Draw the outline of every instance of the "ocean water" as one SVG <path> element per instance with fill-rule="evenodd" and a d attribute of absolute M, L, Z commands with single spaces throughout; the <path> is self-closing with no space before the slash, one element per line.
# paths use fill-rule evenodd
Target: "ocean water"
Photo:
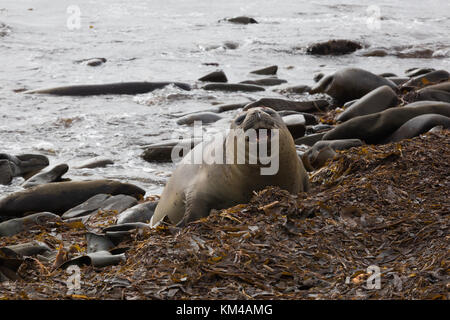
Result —
<path fill-rule="evenodd" d="M 282 97 L 270 88 L 261 93 L 229 93 L 209 92 L 199 89 L 195 79 L 217 69 L 223 69 L 231 83 L 255 78 L 249 71 L 275 64 L 279 66 L 278 77 L 289 81 L 287 85 L 313 84 L 313 75 L 318 72 L 329 73 L 346 66 L 357 66 L 376 73 L 393 72 L 400 76 L 410 67 L 428 67 L 450 70 L 450 3 L 444 0 L 412 1 L 272 1 L 147 0 L 69 0 L 0 0 L 0 151 L 13 154 L 40 153 L 48 156 L 52 165 L 68 163 L 71 168 L 66 176 L 75 180 L 109 178 L 134 183 L 144 188 L 148 194 L 159 194 L 175 165 L 148 163 L 139 158 L 144 146 L 154 142 L 190 133 L 191 127 L 177 125 L 172 115 L 176 113 L 206 110 L 215 104 L 249 101 L 267 96 Z M 23 94 L 21 90 L 73 84 L 109 83 L 122 81 L 184 81 L 197 88 L 187 92 L 171 87 L 140 95 L 69 97 Z M 331 39 L 348 39 L 362 42 L 366 48 L 384 48 L 391 54 L 384 57 L 364 57 L 360 52 L 338 57 L 305 55 L 305 48 L 312 43 Z M 113 160 L 115 165 L 96 169 L 73 169 L 78 163 L 96 156 L 104 156 Z M 259 24 L 237 25 L 218 20 L 239 15 L 252 16 Z M 428 58 L 399 58 L 393 53 L 426 49 L 434 53 Z M 99 67 L 91 67 L 75 61 L 102 56 L 108 61 Z M 16 178 L 11 186 L 0 186 L 0 193 L 5 194 L 21 189 L 22 178 Z M 238 48 L 228 49 L 223 45 L 230 41 Z M 235 112 L 227 112 L 223 115 L 230 120 Z M 219 63 L 218 68 L 204 63 Z"/>

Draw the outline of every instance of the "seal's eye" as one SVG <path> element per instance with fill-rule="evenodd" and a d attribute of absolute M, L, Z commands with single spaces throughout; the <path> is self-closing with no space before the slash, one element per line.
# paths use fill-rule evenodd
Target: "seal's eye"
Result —
<path fill-rule="evenodd" d="M 272 116 L 275 115 L 275 111 L 274 111 L 271 109 L 264 109 L 264 112 Z"/>
<path fill-rule="evenodd" d="M 242 124 L 242 123 L 244 120 L 246 116 L 246 114 L 242 114 L 244 115 L 241 115 L 235 119 L 235 123 L 238 125 Z"/>

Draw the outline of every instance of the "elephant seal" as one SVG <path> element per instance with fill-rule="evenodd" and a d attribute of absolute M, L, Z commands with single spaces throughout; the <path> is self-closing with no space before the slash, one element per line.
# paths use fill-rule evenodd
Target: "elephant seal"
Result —
<path fill-rule="evenodd" d="M 405 71 L 405 75 L 408 77 L 415 77 L 421 75 L 423 75 L 434 71 L 437 69 L 431 68 L 412 68 Z"/>
<path fill-rule="evenodd" d="M 17 192 L 0 199 L 0 211 L 2 215 L 18 217 L 27 213 L 44 212 L 51 212 L 59 215 L 84 202 L 95 195 L 104 193 L 114 195 L 123 194 L 133 196 L 138 199 L 145 194 L 145 191 L 135 185 L 109 180 L 96 180 L 94 181 L 66 182 L 58 182 L 36 186 L 26 190 Z"/>
<path fill-rule="evenodd" d="M 102 156 L 101 156 L 100 156 L 89 159 L 75 167 L 77 169 L 87 169 L 102 168 L 115 163 L 110 159 Z"/>
<path fill-rule="evenodd" d="M 450 103 L 450 92 L 442 90 L 431 89 L 427 87 L 426 87 L 415 92 L 413 94 L 416 101 L 425 101 L 423 100 L 432 101 L 440 101 Z"/>
<path fill-rule="evenodd" d="M 65 86 L 45 89 L 34 90 L 23 92 L 27 94 L 47 94 L 65 96 L 87 96 L 94 95 L 117 94 L 127 94 L 131 95 L 136 94 L 141 94 L 150 92 L 154 90 L 163 88 L 168 85 L 172 84 L 181 89 L 188 91 L 192 88 L 188 84 L 177 82 L 123 82 L 119 83 L 100 84 L 84 85 Z"/>
<path fill-rule="evenodd" d="M 398 86 L 402 85 L 411 79 L 408 77 L 387 77 L 387 79 L 388 79 L 394 83 Z"/>
<path fill-rule="evenodd" d="M 39 173 L 33 176 L 22 184 L 22 187 L 26 188 L 30 188 L 39 185 L 56 182 L 60 182 L 61 181 L 61 177 L 67 172 L 69 168 L 67 164 L 60 164 L 48 171 Z"/>
<path fill-rule="evenodd" d="M 237 16 L 239 17 L 227 18 L 226 21 L 237 24 L 255 24 L 259 23 L 253 18 L 244 16 Z"/>
<path fill-rule="evenodd" d="M 274 86 L 279 85 L 285 83 L 287 83 L 287 80 L 275 78 L 262 78 L 264 79 L 252 80 L 246 80 L 239 83 L 246 84 L 256 85 L 263 86 Z"/>
<path fill-rule="evenodd" d="M 13 172 L 9 161 L 5 159 L 0 159 L 0 184 L 5 185 L 6 185 L 10 184 L 13 178 Z"/>
<path fill-rule="evenodd" d="M 391 108 L 380 112 L 351 119 L 337 126 L 333 129 L 329 131 L 323 136 L 322 140 L 355 139 L 359 139 L 364 141 L 369 144 L 373 144 L 380 143 L 406 122 L 415 117 L 424 114 L 439 114 L 450 118 L 450 103 L 431 101 L 420 101 L 401 107 Z"/>
<path fill-rule="evenodd" d="M 202 87 L 202 89 L 207 90 L 227 91 L 234 92 L 242 91 L 243 92 L 249 92 L 264 91 L 266 90 L 262 87 L 254 85 L 246 84 L 235 84 L 227 83 L 229 84 L 223 83 L 211 83 Z"/>
<path fill-rule="evenodd" d="M 289 100 L 276 98 L 263 98 L 253 102 L 246 105 L 243 110 L 248 110 L 255 107 L 264 106 L 269 107 L 277 111 L 282 111 L 287 110 L 301 112 L 322 111 L 325 107 L 329 106 L 329 102 L 326 100 L 300 101 Z"/>
<path fill-rule="evenodd" d="M 341 150 L 345 150 L 350 148 L 359 146 L 364 145 L 362 141 L 358 139 L 345 139 L 341 140 L 324 140 L 316 142 L 315 144 L 302 155 L 302 161 L 307 171 L 312 171 L 320 168 L 325 165 L 326 161 L 336 155 L 336 151 Z"/>
<path fill-rule="evenodd" d="M 190 125 L 194 124 L 195 121 L 200 121 L 203 123 L 201 124 L 211 123 L 215 122 L 223 118 L 216 113 L 210 112 L 197 112 L 199 113 L 195 113 L 188 115 L 186 115 L 177 119 L 176 123 L 180 125 Z"/>
<path fill-rule="evenodd" d="M 341 103 L 360 98 L 371 91 L 381 86 L 386 85 L 390 87 L 394 90 L 396 89 L 396 85 L 388 79 L 374 74 L 368 71 L 358 68 L 345 68 L 340 70 L 339 70 L 333 74 L 323 77 L 310 91 L 311 94 L 318 93 L 326 93 Z"/>
<path fill-rule="evenodd" d="M 431 89 L 434 90 L 439 90 L 443 91 L 450 92 L 450 81 L 445 81 L 447 82 L 442 82 L 437 84 L 431 85 L 419 90 L 418 92 L 420 92 L 423 90 Z"/>
<path fill-rule="evenodd" d="M 370 114 L 382 111 L 388 108 L 393 107 L 397 104 L 398 101 L 396 93 L 388 86 L 382 86 L 373 90 L 364 96 L 354 103 L 353 103 L 343 112 L 337 116 L 336 120 L 343 122 L 355 117 L 358 116 Z"/>
<path fill-rule="evenodd" d="M 392 142 L 396 142 L 400 141 L 404 139 L 409 139 L 417 136 L 423 133 L 427 132 L 431 129 L 437 126 L 441 126 L 444 128 L 450 128 L 450 118 L 442 115 L 436 114 L 425 114 L 413 118 L 407 121 L 384 141 L 386 143 Z"/>
<path fill-rule="evenodd" d="M 42 155 L 32 154 L 26 154 L 15 156 L 3 153 L 0 153 L 0 160 L 1 163 L 0 168 L 0 184 L 8 184 L 11 182 L 12 178 L 21 176 L 26 179 L 48 166 L 49 162 L 48 158 Z"/>
<path fill-rule="evenodd" d="M 196 146 L 191 152 L 186 155 L 176 168 L 164 189 L 151 221 L 151 226 L 157 226 L 166 216 L 170 222 L 179 226 L 184 226 L 190 222 L 209 215 L 211 209 L 221 209 L 249 201 L 255 191 L 261 190 L 268 186 L 277 186 L 294 194 L 309 190 L 308 176 L 297 154 L 292 136 L 280 116 L 272 109 L 265 107 L 258 107 L 240 113 L 232 122 L 228 136 L 210 141 L 205 141 Z M 261 142 L 274 146 L 273 134 L 278 132 L 278 152 L 272 150 L 272 157 L 281 164 L 275 172 L 265 173 L 260 156 L 252 164 L 249 160 L 255 154 L 249 151 L 251 146 L 258 145 L 261 149 Z M 239 148 L 245 147 L 245 161 L 239 161 Z M 271 130 L 271 139 L 261 133 L 262 129 Z M 214 160 L 216 152 L 220 154 L 219 159 L 226 158 L 221 164 Z M 199 156 L 199 162 L 191 160 Z M 241 140 L 242 144 L 235 142 Z"/>
<path fill-rule="evenodd" d="M 401 86 L 400 89 L 409 88 L 407 87 L 421 88 L 431 84 L 436 84 L 441 82 L 448 81 L 450 78 L 450 73 L 444 70 L 438 70 L 420 75 L 417 76 L 412 78 Z"/>
<path fill-rule="evenodd" d="M 391 72 L 386 72 L 384 73 L 378 74 L 379 76 L 387 78 L 398 77 L 397 75 Z"/>

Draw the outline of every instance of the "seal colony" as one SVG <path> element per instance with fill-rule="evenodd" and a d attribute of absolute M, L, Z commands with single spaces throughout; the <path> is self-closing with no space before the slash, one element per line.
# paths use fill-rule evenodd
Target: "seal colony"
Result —
<path fill-rule="evenodd" d="M 198 120 L 208 125 L 230 122 L 228 133 L 219 140 L 198 140 L 194 138 L 183 141 L 164 140 L 145 147 L 142 156 L 148 162 L 170 162 L 180 146 L 186 151 L 167 182 L 161 195 L 144 198 L 145 190 L 130 183 L 103 179 L 88 181 L 73 181 L 62 176 L 71 172 L 66 163 L 51 164 L 47 157 L 37 154 L 10 155 L 0 153 L 0 183 L 5 185 L 21 181 L 24 190 L 4 195 L 0 200 L 0 235 L 10 240 L 37 228 L 52 228 L 83 229 L 85 251 L 72 247 L 59 249 L 39 240 L 0 247 L 0 281 L 13 279 L 26 257 L 33 256 L 51 263 L 52 270 L 64 269 L 71 265 L 88 265 L 99 268 L 127 262 L 125 245 L 138 235 L 170 231 L 185 239 L 187 233 L 198 231 L 197 226 L 206 220 L 217 223 L 220 217 L 242 224 L 242 219 L 258 222 L 255 217 L 241 211 L 242 217 L 234 215 L 229 207 L 240 208 L 250 202 L 254 206 L 249 211 L 285 221 L 276 225 L 290 236 L 305 237 L 300 223 L 291 223 L 301 215 L 302 222 L 316 215 L 316 210 L 299 212 L 303 200 L 308 199 L 311 186 L 320 176 L 329 186 L 344 177 L 343 172 L 354 170 L 352 166 L 329 171 L 330 165 L 345 164 L 348 159 L 341 156 L 356 157 L 373 148 L 393 148 L 394 143 L 402 143 L 411 148 L 408 140 L 430 131 L 440 137 L 447 136 L 450 125 L 450 76 L 448 71 L 422 67 L 406 71 L 403 78 L 391 73 L 377 74 L 356 67 L 344 68 L 328 75 L 315 74 L 316 85 L 312 86 L 301 84 L 285 87 L 286 80 L 276 78 L 279 66 L 271 65 L 248 72 L 254 78 L 230 83 L 223 69 L 210 72 L 194 83 L 172 81 L 162 82 L 131 82 L 66 86 L 26 91 L 25 94 L 40 94 L 74 96 L 145 93 L 172 85 L 182 90 L 221 91 L 231 95 L 236 92 L 259 92 L 257 100 L 211 106 L 210 110 L 169 115 L 175 126 L 193 126 Z M 361 48 L 356 44 L 339 41 L 321 44 L 308 52 L 312 54 L 347 54 Z M 245 234 L 249 238 L 258 235 L 260 224 L 253 224 L 242 229 L 231 227 L 216 233 L 220 237 L 232 230 L 238 238 Z M 115 165 L 110 159 L 98 157 L 77 166 L 84 170 Z M 341 219 L 354 227 L 364 222 L 355 222 L 354 209 L 340 208 Z M 206 247 L 197 233 L 187 240 L 198 253 Z M 208 253 L 211 264 L 228 259 L 226 253 Z M 226 21 L 241 24 L 256 24 L 256 20 L 244 16 Z M 250 152 L 254 146 L 260 152 L 262 143 L 266 145 L 271 157 Z M 321 206 L 319 211 L 330 219 L 335 217 L 327 211 L 329 206 Z M 238 141 L 243 141 L 243 162 L 239 162 Z M 381 162 L 397 157 L 399 153 L 391 152 Z M 276 85 L 277 98 L 266 93 Z M 269 262 L 259 261 L 270 270 L 276 267 Z M 388 190 L 388 200 L 395 196 L 396 190 Z M 294 277 L 287 269 L 279 273 Z M 223 272 L 215 271 L 214 276 L 224 276 Z M 244 255 L 234 258 L 238 264 Z M 271 228 L 273 238 L 279 236 Z M 326 179 L 340 175 L 331 182 Z M 262 173 L 277 168 L 270 174 Z M 381 164 L 372 168 L 376 172 Z M 199 157 L 202 162 L 192 162 Z M 273 196 L 270 190 L 277 190 Z M 323 177 L 325 170 L 329 176 Z"/>
<path fill-rule="evenodd" d="M 59 215 L 66 219 L 86 219 L 97 209 L 115 207 L 123 211 L 129 209 L 126 218 L 118 219 L 119 224 L 148 223 L 152 228 L 164 221 L 181 227 L 209 215 L 211 210 L 218 210 L 249 201 L 253 193 L 270 186 L 277 186 L 293 194 L 309 191 L 308 169 L 313 174 L 342 151 L 367 144 L 383 144 L 409 139 L 436 128 L 449 128 L 450 108 L 447 98 L 450 91 L 450 75 L 447 71 L 428 68 L 407 70 L 405 80 L 398 84 L 388 79 L 395 75 L 389 72 L 379 75 L 355 67 L 338 70 L 332 74 L 318 77 L 316 86 L 310 87 L 305 85 L 276 89 L 282 95 L 312 95 L 306 100 L 264 97 L 252 102 L 221 105 L 202 112 L 193 112 L 172 116 L 177 125 L 193 125 L 197 120 L 207 125 L 231 120 L 225 112 L 234 114 L 229 130 L 242 129 L 242 136 L 250 129 L 263 129 L 269 132 L 279 131 L 279 171 L 272 175 L 264 176 L 259 171 L 261 164 L 214 163 L 207 159 L 208 163 L 192 164 L 188 159 L 199 152 L 214 153 L 222 146 L 225 157 L 233 150 L 230 137 L 211 142 L 194 139 L 179 141 L 161 141 L 145 148 L 142 157 L 149 162 L 171 162 L 175 148 L 183 147 L 184 157 L 168 181 L 159 200 L 149 205 L 131 200 L 129 196 L 140 200 L 146 192 L 137 186 L 117 181 L 72 181 L 61 177 L 69 171 L 68 164 L 58 164 L 51 169 L 39 172 L 50 164 L 46 157 L 39 155 L 0 155 L 0 183 L 9 184 L 17 177 L 23 177 L 26 181 L 21 185 L 28 189 L 5 196 L 0 201 L 0 216 L 8 219 L 33 213 L 48 212 Z M 217 70 L 200 78 L 195 85 L 179 82 L 132 82 L 97 85 L 79 85 L 29 91 L 25 94 L 76 95 L 115 94 L 133 94 L 151 91 L 172 84 L 183 90 L 190 90 L 194 87 L 202 90 L 222 90 L 228 92 L 265 91 L 263 87 L 242 83 L 227 83 L 228 79 L 223 70 Z M 97 157 L 77 167 L 87 169 L 114 164 L 109 158 Z M 270 66 L 249 72 L 257 76 L 276 75 L 279 66 Z M 121 196 L 109 200 L 102 195 L 106 194 Z M 246 153 L 252 142 L 246 141 Z M 301 91 L 288 89 L 301 87 Z M 81 216 L 72 212 L 84 212 Z"/>

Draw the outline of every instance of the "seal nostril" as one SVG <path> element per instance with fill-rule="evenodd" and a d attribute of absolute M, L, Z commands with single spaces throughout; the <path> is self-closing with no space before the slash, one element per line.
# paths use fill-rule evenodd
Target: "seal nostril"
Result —
<path fill-rule="evenodd" d="M 260 120 L 261 120 L 261 114 L 258 110 L 257 115 L 257 119 Z"/>

